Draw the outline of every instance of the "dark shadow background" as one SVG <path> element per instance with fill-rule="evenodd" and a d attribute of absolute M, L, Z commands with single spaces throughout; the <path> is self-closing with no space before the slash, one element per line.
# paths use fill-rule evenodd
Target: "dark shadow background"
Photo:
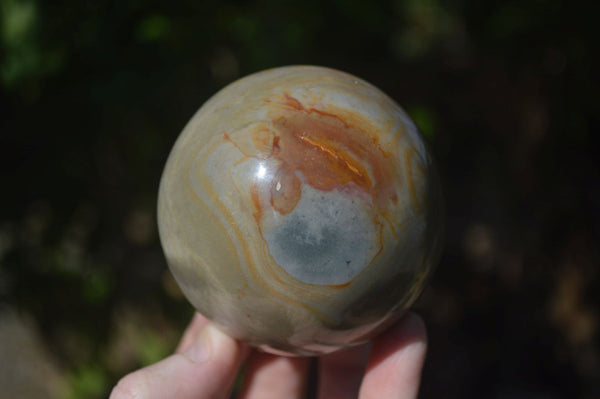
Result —
<path fill-rule="evenodd" d="M 417 0 L 399 1 L 180 1 L 71 1 L 1 0 L 0 95 L 0 356 L 0 397 L 102 398 L 121 375 L 171 352 L 192 311 L 169 275 L 156 233 L 155 206 L 159 178 L 171 146 L 188 119 L 211 94 L 238 77 L 267 68 L 290 64 L 316 64 L 342 69 L 372 82 L 392 96 L 414 117 L 430 144 L 443 179 L 447 206 L 447 245 L 438 271 L 416 307 L 427 321 L 431 343 L 420 395 L 425 398 L 600 398 L 599 271 L 600 190 L 598 41 L 591 38 L 598 25 L 599 1 L 541 1 Z"/>

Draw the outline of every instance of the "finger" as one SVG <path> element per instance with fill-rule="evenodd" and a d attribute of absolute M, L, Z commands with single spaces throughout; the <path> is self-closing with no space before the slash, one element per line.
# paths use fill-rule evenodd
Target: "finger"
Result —
<path fill-rule="evenodd" d="M 242 399 L 256 399 L 303 398 L 305 390 L 309 358 L 282 357 L 256 351 L 250 356 L 244 378 L 244 382 L 240 397 Z"/>
<path fill-rule="evenodd" d="M 425 358 L 427 345 L 426 330 L 423 320 L 417 315 L 409 312 L 400 323 L 396 324 L 374 341 L 369 359 L 365 376 L 360 391 L 359 399 L 384 398 L 393 398 L 412 399 L 417 397 L 420 381 L 421 372 Z"/>
<path fill-rule="evenodd" d="M 192 344 L 183 352 L 174 354 L 160 362 L 125 376 L 117 385 L 111 394 L 110 399 L 152 399 L 175 398 L 182 399 L 213 398 L 227 398 L 229 394 L 238 369 L 247 352 L 247 347 L 224 334 L 211 324 L 207 324 Z"/>
<path fill-rule="evenodd" d="M 202 330 L 209 322 L 205 317 L 200 314 L 201 313 L 195 312 L 192 319 L 185 331 L 180 342 L 177 347 L 175 353 L 182 353 L 193 344 Z"/>
<path fill-rule="evenodd" d="M 368 345 L 362 345 L 356 347 L 343 350 L 324 356 L 320 359 L 319 368 L 319 375 L 318 398 L 327 399 L 331 399 L 356 398 L 358 393 L 368 354 Z"/>

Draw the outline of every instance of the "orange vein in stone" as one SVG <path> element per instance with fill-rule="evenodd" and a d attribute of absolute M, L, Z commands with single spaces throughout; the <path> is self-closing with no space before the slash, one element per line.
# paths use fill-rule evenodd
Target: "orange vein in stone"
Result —
<path fill-rule="evenodd" d="M 314 140 L 304 136 L 300 136 L 300 140 L 307 142 L 312 145 L 317 147 L 321 150 L 332 156 L 334 158 L 343 162 L 353 173 L 362 177 L 362 175 L 358 169 L 354 166 L 347 160 L 342 158 L 332 150 L 328 148 L 324 145 Z"/>
<path fill-rule="evenodd" d="M 305 136 L 300 136 L 299 138 L 300 140 L 318 148 L 336 160 L 343 163 L 346 168 L 354 175 L 356 176 L 356 180 L 363 183 L 362 185 L 367 186 L 367 187 L 371 185 L 370 179 L 366 174 L 361 172 L 357 166 L 353 165 L 352 158 L 348 155 L 344 156 L 344 155 L 338 153 L 332 149 L 327 147 L 325 144 L 318 141 Z"/>

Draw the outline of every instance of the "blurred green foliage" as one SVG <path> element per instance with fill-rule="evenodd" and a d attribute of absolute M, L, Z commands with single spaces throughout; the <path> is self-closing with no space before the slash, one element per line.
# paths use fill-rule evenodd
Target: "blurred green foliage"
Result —
<path fill-rule="evenodd" d="M 136 33 L 138 40 L 143 41 L 156 41 L 168 35 L 171 29 L 171 21 L 166 16 L 158 14 L 154 14 L 146 17 L 139 23 Z"/>
<path fill-rule="evenodd" d="M 79 369 L 71 373 L 68 377 L 69 382 L 67 391 L 61 393 L 65 399 L 85 398 L 94 397 L 99 397 L 106 393 L 106 386 L 108 382 L 107 376 L 105 371 L 99 364 L 92 364 L 83 366 Z"/>
<path fill-rule="evenodd" d="M 0 139 L 2 186 L 0 201 L 0 302 L 34 318 L 47 350 L 65 381 L 64 397 L 76 398 L 104 397 L 122 374 L 157 360 L 171 352 L 192 311 L 169 274 L 159 245 L 155 223 L 155 200 L 162 167 L 175 138 L 198 107 L 217 90 L 237 78 L 262 69 L 289 64 L 318 64 L 342 69 L 374 83 L 404 106 L 428 139 L 441 171 L 447 202 L 447 245 L 441 267 L 417 306 L 429 323 L 431 346 L 421 397 L 599 397 L 600 355 L 598 345 L 598 232 L 600 228 L 598 53 L 595 29 L 600 3 L 592 1 L 531 0 L 527 1 L 410 0 L 370 1 L 185 1 L 177 2 L 0 0 Z"/>

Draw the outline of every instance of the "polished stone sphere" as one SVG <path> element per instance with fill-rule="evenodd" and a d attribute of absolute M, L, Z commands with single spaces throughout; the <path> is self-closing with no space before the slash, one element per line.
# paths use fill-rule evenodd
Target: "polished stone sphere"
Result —
<path fill-rule="evenodd" d="M 272 353 L 296 355 L 318 355 L 365 342 L 400 317 L 420 294 L 439 256 L 442 220 L 441 192 L 433 162 L 414 123 L 398 105 L 376 87 L 352 75 L 323 67 L 291 66 L 256 73 L 230 84 L 207 101 L 188 123 L 174 145 L 163 174 L 159 190 L 158 217 L 160 236 L 168 264 L 183 292 L 196 309 L 230 335 Z"/>

